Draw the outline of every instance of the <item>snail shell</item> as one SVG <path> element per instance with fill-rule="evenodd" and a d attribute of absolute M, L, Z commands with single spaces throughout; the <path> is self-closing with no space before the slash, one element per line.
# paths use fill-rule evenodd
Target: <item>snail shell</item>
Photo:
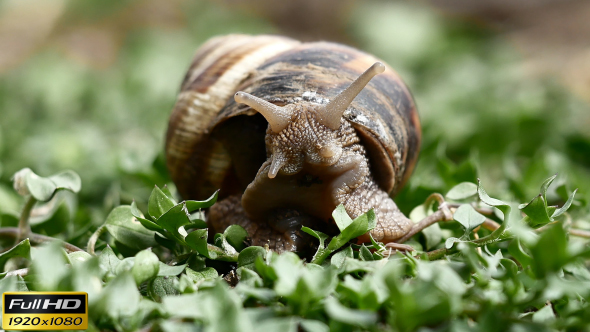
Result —
<path fill-rule="evenodd" d="M 181 90 L 169 122 L 166 144 L 167 163 L 171 176 L 183 198 L 201 199 L 220 189 L 220 200 L 210 212 L 211 227 L 219 231 L 228 224 L 237 223 L 246 227 L 256 244 L 269 243 L 278 250 L 297 250 L 301 225 L 308 225 L 314 229 L 332 231 L 331 213 L 337 204 L 343 203 L 351 216 L 355 217 L 371 208 L 377 209 L 378 225 L 371 233 L 377 240 L 393 241 L 408 232 L 412 224 L 397 208 L 387 194 L 394 195 L 408 179 L 417 161 L 421 135 L 418 114 L 411 94 L 397 74 L 389 67 L 370 81 L 332 123 L 332 130 L 321 117 L 307 119 L 340 143 L 344 152 L 340 157 L 360 158 L 354 165 L 367 170 L 331 175 L 307 165 L 289 174 L 289 165 L 278 165 L 276 149 L 280 134 L 274 131 L 275 122 L 258 107 L 249 107 L 235 101 L 234 97 L 238 91 L 259 98 L 275 110 L 307 104 L 312 109 L 324 108 L 364 72 L 379 60 L 368 54 L 347 46 L 325 42 L 303 43 L 285 37 L 229 35 L 210 39 L 197 52 L 181 86 Z M 339 182 L 340 194 L 335 194 L 334 182 Z M 292 131 L 290 135 L 295 140 L 301 131 Z M 354 185 L 350 182 L 354 174 L 360 174 Z M 291 121 L 287 112 L 283 128 Z M 325 145 L 318 136 L 317 147 Z M 299 154 L 307 156 L 308 150 L 300 150 Z"/>

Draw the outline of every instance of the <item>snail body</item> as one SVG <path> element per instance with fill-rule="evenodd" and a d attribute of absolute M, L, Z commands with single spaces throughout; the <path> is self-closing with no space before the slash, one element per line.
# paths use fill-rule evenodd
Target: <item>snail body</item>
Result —
<path fill-rule="evenodd" d="M 409 178 L 417 160 L 420 141 L 420 125 L 414 101 L 408 89 L 396 73 L 373 56 L 343 45 L 325 42 L 303 43 L 285 37 L 230 35 L 211 39 L 198 50 L 181 86 L 181 90 L 169 122 L 166 144 L 167 166 L 180 194 L 186 199 L 202 199 L 220 188 L 220 199 L 209 211 L 208 224 L 217 232 L 232 224 L 240 224 L 248 231 L 255 245 L 269 244 L 276 251 L 301 250 L 306 240 L 301 231 L 301 225 L 329 233 L 336 232 L 331 215 L 336 205 L 343 204 L 348 214 L 353 218 L 374 208 L 378 226 L 370 233 L 376 240 L 387 242 L 400 238 L 412 228 L 412 223 L 399 210 L 389 195 L 397 192 Z M 369 240 L 366 234 L 359 241 Z"/>

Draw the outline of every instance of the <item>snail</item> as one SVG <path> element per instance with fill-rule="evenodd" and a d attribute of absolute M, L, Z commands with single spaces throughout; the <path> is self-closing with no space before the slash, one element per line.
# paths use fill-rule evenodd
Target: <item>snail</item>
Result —
<path fill-rule="evenodd" d="M 309 240 L 301 230 L 302 225 L 333 235 L 338 232 L 331 215 L 335 207 L 342 203 L 352 219 L 374 208 L 378 225 L 370 232 L 376 241 L 391 242 L 409 232 L 413 224 L 398 208 L 391 198 L 407 181 L 417 161 L 421 136 L 420 122 L 413 98 L 407 87 L 392 69 L 373 56 L 344 45 L 326 42 L 303 43 L 286 37 L 270 36 L 227 35 L 210 39 L 197 52 L 184 79 L 170 119 L 166 139 L 166 154 L 167 166 L 181 196 L 186 199 L 203 199 L 219 188 L 219 201 L 208 211 L 209 228 L 221 233 L 230 224 L 239 224 L 245 228 L 255 245 L 268 245 L 276 251 L 300 251 Z M 366 234 L 358 238 L 359 243 L 368 241 L 370 237 Z"/>

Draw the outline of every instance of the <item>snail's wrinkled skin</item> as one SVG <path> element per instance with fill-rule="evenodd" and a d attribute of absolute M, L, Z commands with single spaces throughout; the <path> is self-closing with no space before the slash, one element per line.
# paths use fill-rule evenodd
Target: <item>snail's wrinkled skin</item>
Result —
<path fill-rule="evenodd" d="M 240 200 L 235 200 L 230 204 L 213 208 L 210 217 L 210 222 L 215 229 L 223 229 L 228 226 L 229 215 L 240 215 L 239 220 L 231 220 L 250 230 L 255 244 L 271 243 L 275 250 L 298 251 L 302 243 L 300 230 L 302 225 L 313 227 L 312 220 L 330 221 L 332 207 L 343 204 L 348 214 L 354 218 L 373 208 L 377 219 L 377 227 L 370 232 L 377 241 L 391 242 L 401 237 L 412 228 L 412 222 L 402 214 L 387 193 L 380 189 L 372 177 L 367 153 L 354 129 L 342 116 L 348 104 L 340 106 L 342 110 L 333 114 L 324 114 L 330 105 L 319 105 L 306 102 L 279 107 L 271 104 L 266 104 L 254 96 L 251 101 L 239 91 L 235 98 L 261 110 L 269 122 L 265 138 L 268 158 L 262 165 L 253 181 L 249 184 Z M 274 213 L 285 208 L 314 218 L 302 219 L 285 226 L 285 222 Z M 326 120 L 330 115 L 338 118 L 337 129 L 331 129 Z M 254 231 L 251 224 L 259 226 Z"/>
<path fill-rule="evenodd" d="M 300 230 L 303 225 L 335 236 L 337 230 L 330 214 L 341 203 L 353 219 L 373 208 L 377 218 L 377 226 L 370 234 L 378 241 L 389 242 L 400 238 L 412 228 L 412 223 L 399 210 L 388 194 L 397 192 L 409 176 L 416 162 L 420 139 L 420 125 L 411 95 L 394 72 L 369 55 L 341 45 L 325 43 L 304 44 L 282 37 L 229 36 L 206 44 L 197 56 L 183 84 L 183 89 L 171 118 L 167 138 L 167 161 L 172 176 L 183 198 L 199 199 L 214 188 L 221 188 L 220 199 L 209 211 L 208 222 L 214 232 L 221 232 L 232 223 L 242 225 L 249 233 L 254 245 L 267 245 L 278 251 L 305 251 L 314 240 Z M 369 240 L 367 234 L 358 239 L 364 243 Z M 215 56 L 220 57 L 221 67 L 215 61 Z M 207 75 L 214 72 L 216 76 L 213 80 Z M 249 71 L 243 68 L 253 62 Z"/>

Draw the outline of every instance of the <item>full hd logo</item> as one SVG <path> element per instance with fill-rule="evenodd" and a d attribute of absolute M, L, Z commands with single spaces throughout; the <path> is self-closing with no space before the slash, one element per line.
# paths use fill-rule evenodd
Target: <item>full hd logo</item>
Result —
<path fill-rule="evenodd" d="M 10 293 L 8 292 L 3 294 L 3 310 L 2 325 L 5 330 L 10 330 L 14 329 L 23 330 L 55 330 L 74 329 L 79 330 L 86 329 L 88 325 L 87 293 L 77 292 L 18 292 Z"/>

